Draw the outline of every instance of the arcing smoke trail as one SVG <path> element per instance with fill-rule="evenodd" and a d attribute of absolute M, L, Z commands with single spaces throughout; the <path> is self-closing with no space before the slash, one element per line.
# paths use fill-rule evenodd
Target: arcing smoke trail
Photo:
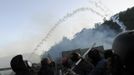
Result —
<path fill-rule="evenodd" d="M 101 3 L 101 1 L 96 2 L 98 1 L 93 1 L 93 2 L 97 8 L 101 9 L 103 12 L 108 12 L 105 14 L 107 18 L 108 14 L 109 16 L 108 11 L 110 12 L 112 11 L 108 9 L 105 5 Z M 124 22 L 119 21 L 119 14 L 115 15 L 117 16 L 112 17 L 113 22 L 115 22 L 121 27 L 122 31 L 125 31 L 126 30 L 126 26 L 122 23 Z M 105 9 L 104 10 L 104 8 L 105 8 Z"/>
<path fill-rule="evenodd" d="M 91 11 L 91 12 L 96 14 L 101 17 L 104 18 L 105 16 L 100 13 L 89 7 L 82 7 L 84 8 L 79 8 L 75 10 L 71 13 L 66 14 L 68 15 L 63 16 L 63 18 L 58 20 L 59 21 L 55 24 L 54 25 L 48 32 L 47 34 L 35 48 L 33 51 L 31 55 L 31 57 L 33 53 L 34 55 L 34 51 L 35 53 L 43 44 L 49 37 L 52 32 L 56 29 L 57 26 L 58 28 L 58 24 L 59 25 L 65 21 L 67 21 L 65 20 L 71 17 L 77 13 L 80 12 L 87 11 Z"/>
<path fill-rule="evenodd" d="M 89 1 L 91 2 L 98 8 L 104 12 L 105 17 L 110 16 L 110 15 L 112 11 L 105 6 L 100 0 L 98 1 L 93 1 L 95 0 L 91 1 L 91 0 Z"/>
<path fill-rule="evenodd" d="M 104 5 L 100 0 L 98 3 L 103 9 L 104 7 L 106 11 L 110 12 L 112 11 L 108 8 L 106 7 L 108 6 Z"/>

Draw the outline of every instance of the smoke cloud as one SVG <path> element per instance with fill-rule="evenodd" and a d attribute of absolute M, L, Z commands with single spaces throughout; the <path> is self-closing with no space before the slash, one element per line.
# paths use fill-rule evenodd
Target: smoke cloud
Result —
<path fill-rule="evenodd" d="M 96 28 L 91 29 L 91 28 L 81 30 L 81 31 L 74 35 L 74 38 L 72 39 L 71 40 L 66 37 L 63 38 L 61 42 L 57 44 L 52 47 L 51 48 L 48 52 L 52 57 L 57 58 L 61 56 L 61 52 L 63 51 L 74 50 L 72 49 L 83 48 L 88 48 L 94 43 L 98 44 L 96 45 L 98 46 L 103 45 L 105 49 L 111 49 L 112 43 L 113 40 L 117 33 L 113 30 L 112 30 L 108 27 L 105 26 L 105 27 L 98 24 L 96 24 Z"/>

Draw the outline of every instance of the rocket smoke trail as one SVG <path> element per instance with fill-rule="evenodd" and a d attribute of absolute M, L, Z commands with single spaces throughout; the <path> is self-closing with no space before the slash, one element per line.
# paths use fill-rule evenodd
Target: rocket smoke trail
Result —
<path fill-rule="evenodd" d="M 65 21 L 67 21 L 65 20 L 80 12 L 87 11 L 92 11 L 90 12 L 94 13 L 99 16 L 103 18 L 106 17 L 100 13 L 89 7 L 81 7 L 83 8 L 79 8 L 70 13 L 66 14 L 68 15 L 63 16 L 63 18 L 58 20 L 56 24 L 54 24 L 54 26 L 49 30 L 47 34 L 41 41 L 34 49 L 31 55 L 40 48 L 43 44 L 49 37 L 51 34 L 58 26 L 59 25 Z"/>
<path fill-rule="evenodd" d="M 97 1 L 91 0 L 89 2 L 95 5 L 95 7 L 99 8 L 100 10 L 104 12 L 105 17 L 111 16 L 110 15 L 112 11 L 104 5 L 101 1 L 102 0 Z"/>

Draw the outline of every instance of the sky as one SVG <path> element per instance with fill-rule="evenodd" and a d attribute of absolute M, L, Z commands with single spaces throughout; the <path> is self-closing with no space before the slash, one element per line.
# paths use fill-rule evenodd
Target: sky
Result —
<path fill-rule="evenodd" d="M 134 2 L 133 0 L 0 0 L 0 57 L 3 57 L 17 54 L 22 53 L 31 53 L 35 49 L 37 44 L 45 37 L 49 30 L 54 27 L 56 23 L 64 19 L 63 21 L 59 23 L 57 27 L 52 32 L 48 38 L 37 52 L 37 54 L 41 54 L 45 51 L 49 50 L 50 47 L 62 40 L 62 37 L 65 36 L 71 39 L 75 33 L 79 32 L 84 28 L 92 28 L 94 23 L 101 22 L 103 21 L 103 17 L 99 15 L 95 14 L 95 12 L 91 12 L 90 10 L 80 10 L 76 13 L 75 11 L 82 8 L 90 8 L 103 15 L 108 14 L 108 17 L 116 13 L 118 13 L 127 9 L 133 6 Z M 71 16 L 67 16 L 67 14 L 72 14 Z"/>

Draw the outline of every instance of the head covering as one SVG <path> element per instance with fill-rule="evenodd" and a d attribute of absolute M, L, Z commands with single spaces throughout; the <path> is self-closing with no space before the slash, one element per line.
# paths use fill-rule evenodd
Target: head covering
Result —
<path fill-rule="evenodd" d="M 24 63 L 22 55 L 18 55 L 14 57 L 13 57 L 10 63 L 11 67 L 14 72 L 27 71 L 28 71 L 28 68 L 26 64 L 25 66 L 25 61 Z"/>
<path fill-rule="evenodd" d="M 92 64 L 96 65 L 102 58 L 101 57 L 99 50 L 95 48 L 93 48 L 93 49 L 89 51 L 88 56 L 91 60 Z"/>
<path fill-rule="evenodd" d="M 80 54 L 76 52 L 73 52 L 71 55 L 71 59 L 73 62 L 77 62 L 80 58 Z"/>

